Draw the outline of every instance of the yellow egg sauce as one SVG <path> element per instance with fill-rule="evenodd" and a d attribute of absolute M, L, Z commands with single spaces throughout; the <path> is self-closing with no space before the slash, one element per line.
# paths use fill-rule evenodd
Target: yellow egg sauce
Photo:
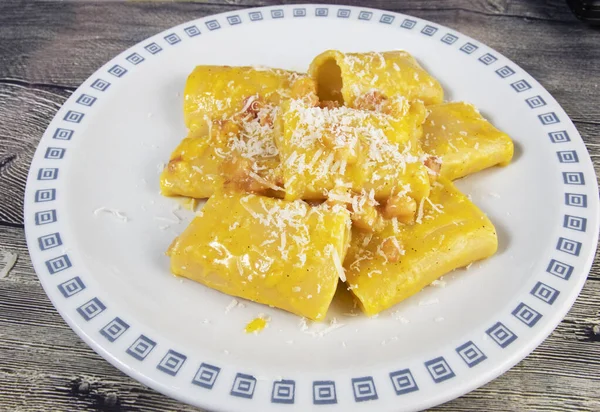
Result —
<path fill-rule="evenodd" d="M 245 332 L 248 333 L 260 333 L 267 325 L 270 319 L 271 318 L 265 317 L 260 316 L 255 318 L 248 323 L 245 328 Z"/>

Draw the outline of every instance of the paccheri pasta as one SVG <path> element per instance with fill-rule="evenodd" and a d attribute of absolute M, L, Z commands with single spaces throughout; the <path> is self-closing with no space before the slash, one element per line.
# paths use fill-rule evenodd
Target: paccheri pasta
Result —
<path fill-rule="evenodd" d="M 309 319 L 323 320 L 339 283 L 344 281 L 368 316 L 374 315 L 413 295 L 449 271 L 495 254 L 498 241 L 493 223 L 450 181 L 493 166 L 509 164 L 513 154 L 512 140 L 484 119 L 473 105 L 460 102 L 443 103 L 443 87 L 405 51 L 354 53 L 326 51 L 314 59 L 307 74 L 269 68 L 198 66 L 188 78 L 185 88 L 184 115 L 189 134 L 174 150 L 160 180 L 163 195 L 209 199 L 204 208 L 168 250 L 172 272 L 228 294 L 283 309 Z"/>

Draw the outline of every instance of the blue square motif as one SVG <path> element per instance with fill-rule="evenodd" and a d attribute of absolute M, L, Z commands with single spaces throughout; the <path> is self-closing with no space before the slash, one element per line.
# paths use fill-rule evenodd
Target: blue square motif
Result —
<path fill-rule="evenodd" d="M 371 12 L 365 11 L 361 11 L 359 14 L 359 20 L 371 20 L 373 13 Z"/>
<path fill-rule="evenodd" d="M 253 396 L 256 384 L 256 380 L 253 376 L 241 373 L 237 373 L 230 393 L 233 396 L 251 399 Z"/>
<path fill-rule="evenodd" d="M 400 27 L 411 30 L 412 29 L 416 26 L 416 21 L 414 20 L 408 19 L 404 19 L 400 26 Z"/>
<path fill-rule="evenodd" d="M 140 54 L 136 53 L 133 53 L 127 57 L 126 60 L 135 65 L 136 65 L 144 61 L 145 59 Z"/>
<path fill-rule="evenodd" d="M 306 9 L 304 8 L 297 8 L 293 9 L 293 16 L 296 17 L 305 17 L 306 15 Z"/>
<path fill-rule="evenodd" d="M 585 179 L 583 173 L 579 172 L 563 172 L 563 180 L 565 184 L 570 185 L 585 185 Z"/>
<path fill-rule="evenodd" d="M 40 168 L 38 172 L 37 180 L 56 180 L 58 176 L 58 173 L 59 169 L 55 168 Z"/>
<path fill-rule="evenodd" d="M 477 48 L 479 47 L 469 42 L 465 43 L 460 49 L 462 51 L 467 54 L 472 54 L 475 50 L 479 49 Z"/>
<path fill-rule="evenodd" d="M 497 58 L 491 54 L 490 53 L 486 53 L 478 59 L 478 60 L 486 65 L 489 65 L 497 61 Z"/>
<path fill-rule="evenodd" d="M 587 219 L 585 218 L 569 215 L 565 215 L 564 218 L 563 227 L 574 230 L 582 232 L 585 232 L 586 230 L 587 223 Z"/>
<path fill-rule="evenodd" d="M 550 132 L 549 134 L 550 140 L 554 143 L 558 143 L 569 142 L 570 138 L 567 132 L 565 131 L 560 131 L 556 132 Z"/>
<path fill-rule="evenodd" d="M 519 337 L 515 334 L 503 324 L 501 322 L 497 322 L 497 323 L 486 331 L 486 332 L 501 348 L 505 348 Z"/>
<path fill-rule="evenodd" d="M 235 25 L 240 24 L 242 23 L 241 18 L 237 15 L 227 16 L 227 21 L 228 21 L 230 25 Z"/>
<path fill-rule="evenodd" d="M 97 100 L 96 97 L 91 96 L 86 94 L 82 94 L 77 100 L 76 102 L 79 104 L 89 107 L 91 107 L 95 102 Z"/>
<path fill-rule="evenodd" d="M 57 247 L 63 244 L 59 233 L 54 233 L 48 235 L 42 236 L 38 238 L 38 244 L 41 250 L 43 251 Z"/>
<path fill-rule="evenodd" d="M 513 310 L 512 314 L 518 319 L 526 325 L 532 327 L 541 319 L 542 315 L 538 312 L 529 306 L 523 303 L 521 303 Z"/>
<path fill-rule="evenodd" d="M 538 298 L 548 304 L 552 305 L 559 295 L 560 293 L 559 291 L 541 282 L 537 282 L 533 289 L 529 292 L 534 296 Z"/>
<path fill-rule="evenodd" d="M 409 369 L 403 369 L 390 373 L 390 378 L 392 382 L 395 391 L 397 395 L 401 395 L 419 390 L 418 386 L 412 374 Z"/>
<path fill-rule="evenodd" d="M 93 298 L 78 308 L 77 311 L 86 321 L 89 321 L 101 313 L 106 309 L 105 305 L 97 298 Z"/>
<path fill-rule="evenodd" d="M 149 44 L 144 47 L 148 52 L 154 55 L 155 54 L 156 54 L 163 50 L 162 49 L 157 43 L 154 42 Z"/>
<path fill-rule="evenodd" d="M 46 151 L 44 158 L 49 159 L 62 159 L 64 156 L 65 150 L 64 148 L 48 147 Z"/>
<path fill-rule="evenodd" d="M 568 280 L 573 272 L 574 268 L 572 266 L 556 260 L 552 259 L 549 264 L 546 270 L 549 273 L 553 275 L 563 279 Z"/>
<path fill-rule="evenodd" d="M 529 98 L 525 100 L 529 107 L 533 109 L 536 108 L 541 107 L 546 105 L 546 103 L 542 97 L 540 96 L 535 96 Z"/>
<path fill-rule="evenodd" d="M 189 37 L 194 37 L 200 35 L 201 33 L 197 26 L 193 25 L 185 28 L 184 27 L 184 31 L 188 36 Z"/>
<path fill-rule="evenodd" d="M 103 336 L 111 342 L 113 342 L 117 339 L 124 333 L 126 332 L 129 327 L 128 324 L 118 317 L 116 317 L 104 327 L 99 331 Z"/>
<path fill-rule="evenodd" d="M 94 81 L 91 86 L 93 88 L 100 91 L 105 91 L 110 85 L 110 83 L 104 80 L 99 78 Z"/>
<path fill-rule="evenodd" d="M 313 381 L 313 402 L 315 405 L 328 404 L 337 404 L 337 399 L 336 390 L 334 381 Z"/>
<path fill-rule="evenodd" d="M 133 357 L 138 360 L 143 361 L 153 349 L 157 345 L 154 341 L 142 334 L 132 344 L 127 350 L 126 352 Z"/>
<path fill-rule="evenodd" d="M 56 190 L 54 189 L 40 189 L 35 192 L 35 202 L 37 203 L 53 201 L 56 199 Z"/>
<path fill-rule="evenodd" d="M 349 9 L 339 9 L 337 15 L 338 18 L 349 18 L 351 14 L 351 10 Z"/>
<path fill-rule="evenodd" d="M 328 15 L 328 8 L 316 8 L 315 11 L 315 16 L 320 17 L 327 17 Z"/>
<path fill-rule="evenodd" d="M 51 259 L 45 262 L 45 264 L 50 274 L 52 275 L 65 270 L 72 266 L 70 259 L 67 255 L 61 255 L 61 256 Z"/>
<path fill-rule="evenodd" d="M 43 225 L 56 222 L 57 221 L 56 210 L 46 210 L 44 211 L 36 212 L 35 217 L 35 224 L 38 225 Z"/>
<path fill-rule="evenodd" d="M 273 19 L 283 18 L 284 16 L 284 11 L 281 9 L 274 9 L 276 10 L 271 10 L 271 15 Z"/>
<path fill-rule="evenodd" d="M 181 40 L 181 38 L 175 33 L 171 33 L 164 37 L 164 38 L 168 44 L 173 45 L 174 45 L 180 42 Z"/>
<path fill-rule="evenodd" d="M 558 151 L 557 154 L 560 163 L 578 163 L 579 161 L 577 153 L 574 149 L 569 151 Z"/>
<path fill-rule="evenodd" d="M 74 131 L 69 129 L 57 128 L 53 136 L 53 139 L 62 140 L 70 140 L 74 132 Z"/>
<path fill-rule="evenodd" d="M 356 402 L 361 402 L 370 400 L 374 400 L 378 399 L 376 388 L 372 377 L 368 376 L 369 377 L 353 378 L 352 380 L 352 384 L 354 396 Z"/>
<path fill-rule="evenodd" d="M 220 368 L 215 366 L 204 363 L 202 363 L 191 383 L 207 389 L 212 389 L 220 372 Z"/>
<path fill-rule="evenodd" d="M 185 362 L 187 358 L 186 356 L 180 353 L 170 349 L 157 366 L 157 370 L 158 369 L 174 377 L 179 371 Z"/>
<path fill-rule="evenodd" d="M 475 366 L 481 362 L 487 359 L 487 356 L 471 341 L 469 341 L 456 348 L 456 351 L 463 360 L 470 368 Z"/>
<path fill-rule="evenodd" d="M 438 30 L 438 28 L 433 26 L 427 25 L 421 30 L 421 33 L 426 35 L 429 36 L 433 36 Z"/>
<path fill-rule="evenodd" d="M 587 208 L 587 195 L 583 194 L 566 193 L 565 196 L 565 204 L 569 206 L 579 207 L 583 208 Z"/>
<path fill-rule="evenodd" d="M 558 117 L 555 113 L 552 112 L 538 115 L 538 117 L 540 121 L 543 125 L 547 125 L 559 123 L 560 121 Z"/>
<path fill-rule="evenodd" d="M 258 21 L 263 19 L 262 13 L 260 12 L 250 12 L 249 15 L 251 21 Z"/>
<path fill-rule="evenodd" d="M 431 360 L 425 362 L 425 365 L 428 371 L 435 383 L 439 383 L 449 379 L 455 377 L 455 375 L 453 371 L 449 365 L 443 357 L 438 357 Z"/>
<path fill-rule="evenodd" d="M 58 289 L 65 298 L 68 298 L 76 294 L 85 289 L 85 285 L 78 276 L 71 279 L 58 285 Z"/>
<path fill-rule="evenodd" d="M 496 70 L 496 72 L 501 78 L 505 78 L 511 76 L 515 74 L 515 71 L 511 68 L 507 66 L 505 66 L 501 68 Z"/>
<path fill-rule="evenodd" d="M 108 73 L 120 78 L 121 77 L 125 74 L 127 73 L 127 69 L 117 64 L 118 65 L 115 65 L 108 70 Z"/>
<path fill-rule="evenodd" d="M 207 21 L 205 24 L 209 30 L 213 31 L 214 30 L 220 29 L 221 26 L 217 20 L 209 20 L 211 21 Z"/>
<path fill-rule="evenodd" d="M 65 121 L 73 123 L 80 123 L 84 116 L 84 114 L 79 112 L 73 111 L 68 111 L 65 116 L 64 119 Z"/>
<path fill-rule="evenodd" d="M 579 256 L 582 245 L 583 243 L 572 240 L 560 237 L 556 246 L 557 250 L 576 256 Z"/>
<path fill-rule="evenodd" d="M 531 89 L 531 87 L 527 81 L 523 80 L 519 80 L 511 84 L 511 86 L 516 92 L 520 93 L 527 90 Z"/>
<path fill-rule="evenodd" d="M 455 43 L 458 39 L 459 38 L 455 35 L 448 33 L 441 38 L 441 40 L 442 42 L 447 44 L 450 45 Z"/>
<path fill-rule="evenodd" d="M 394 20 L 395 17 L 391 15 L 387 14 L 383 14 L 380 19 L 380 23 L 389 24 L 391 24 Z"/>
<path fill-rule="evenodd" d="M 274 382 L 272 391 L 271 400 L 272 403 L 290 404 L 294 404 L 295 392 L 295 380 L 281 380 Z"/>

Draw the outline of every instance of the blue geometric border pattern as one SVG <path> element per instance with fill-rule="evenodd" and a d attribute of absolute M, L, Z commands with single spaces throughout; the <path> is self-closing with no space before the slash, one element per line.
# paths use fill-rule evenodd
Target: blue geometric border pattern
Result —
<path fill-rule="evenodd" d="M 560 293 L 558 290 L 546 284 L 541 282 L 537 282 L 533 289 L 529 292 L 534 296 L 548 304 L 552 305 L 558 297 Z"/>
<path fill-rule="evenodd" d="M 456 348 L 456 351 L 459 355 L 470 368 L 474 366 L 488 358 L 472 341 L 469 341 Z"/>
<path fill-rule="evenodd" d="M 142 334 L 132 343 L 126 351 L 127 353 L 136 359 L 142 361 L 147 357 L 154 348 L 156 346 L 156 342 Z"/>
<path fill-rule="evenodd" d="M 35 192 L 35 197 L 34 201 L 37 203 L 47 202 L 54 201 L 56 198 L 56 189 L 40 189 Z"/>
<path fill-rule="evenodd" d="M 45 264 L 48 271 L 51 275 L 64 271 L 72 266 L 71 262 L 68 256 L 66 254 L 46 261 Z"/>
<path fill-rule="evenodd" d="M 557 154 L 558 159 L 560 163 L 579 163 L 579 158 L 576 151 L 574 150 L 569 150 L 567 151 L 558 151 Z"/>
<path fill-rule="evenodd" d="M 221 369 L 218 367 L 204 363 L 202 363 L 199 368 L 192 381 L 193 384 L 200 386 L 207 389 L 212 389 L 220 372 Z"/>
<path fill-rule="evenodd" d="M 271 397 L 271 402 L 274 403 L 289 404 L 293 404 L 295 399 L 295 380 L 281 380 L 273 382 L 273 387 Z"/>
<path fill-rule="evenodd" d="M 45 159 L 62 159 L 64 156 L 66 149 L 62 148 L 54 147 L 48 147 L 44 156 Z"/>
<path fill-rule="evenodd" d="M 256 380 L 255 376 L 239 373 L 238 372 L 235 378 L 233 384 L 230 394 L 233 396 L 251 399 L 253 397 L 256 384 Z"/>
<path fill-rule="evenodd" d="M 549 264 L 546 270 L 549 273 L 560 278 L 568 281 L 572 273 L 573 273 L 574 267 L 568 264 L 552 259 Z"/>
<path fill-rule="evenodd" d="M 575 192 L 585 190 L 586 176 L 578 169 L 585 160 L 585 151 L 571 147 L 577 140 L 564 113 L 553 104 L 553 99 L 530 78 L 497 54 L 459 34 L 447 33 L 444 29 L 424 21 L 388 12 L 376 12 L 354 8 L 311 6 L 288 8 L 267 8 L 235 12 L 194 21 L 155 36 L 127 51 L 120 57 L 111 61 L 102 73 L 91 78 L 76 92 L 51 126 L 51 144 L 43 147 L 44 164 L 35 168 L 33 177 L 41 187 L 36 188 L 34 200 L 39 209 L 34 212 L 34 222 L 42 232 L 32 238 L 37 250 L 47 254 L 42 261 L 61 297 L 73 303 L 76 312 L 110 343 L 118 341 L 128 346 L 126 352 L 138 361 L 154 362 L 150 365 L 168 376 L 185 376 L 197 387 L 212 391 L 221 372 L 221 367 L 202 362 L 192 377 L 193 370 L 186 375 L 184 367 L 191 369 L 194 360 L 179 352 L 163 347 L 153 352 L 159 344 L 143 334 L 129 332 L 131 325 L 109 310 L 100 297 L 95 296 L 81 273 L 76 271 L 69 256 L 58 248 L 64 244 L 60 229 L 56 225 L 58 214 L 53 202 L 59 193 L 48 184 L 59 183 L 60 166 L 71 153 L 68 144 L 79 137 L 78 129 L 88 114 L 122 77 L 143 67 L 143 63 L 162 51 L 189 41 L 204 32 L 204 38 L 210 32 L 238 25 L 256 23 L 269 19 L 318 18 L 352 19 L 412 31 L 412 35 L 426 36 L 442 42 L 463 56 L 486 66 L 481 70 L 487 70 L 512 93 L 519 93 L 532 117 L 545 128 L 542 137 L 547 144 L 559 144 L 554 151 L 560 164 L 562 180 L 568 190 Z M 544 274 L 549 285 L 537 280 L 529 295 L 512 310 L 510 319 L 519 327 L 534 328 L 545 316 L 530 305 L 553 305 L 562 292 L 553 286 L 567 284 L 579 266 L 573 257 L 580 257 L 584 244 L 576 239 L 588 230 L 588 218 L 585 214 L 588 203 L 587 193 L 565 193 L 565 204 L 570 212 L 563 214 L 562 234 L 558 236 L 555 259 L 550 259 Z M 372 401 L 384 396 L 384 392 L 378 393 L 373 376 L 362 376 L 345 383 L 339 401 L 335 380 L 312 381 L 312 401 L 314 405 L 343 404 L 351 395 L 354 402 Z M 456 353 L 445 354 L 422 363 L 435 384 L 449 380 L 466 369 L 475 367 L 489 358 L 472 340 L 455 348 Z M 273 404 L 291 404 L 310 396 L 300 381 L 289 379 L 273 381 L 271 388 L 260 388 Z M 415 375 L 423 385 L 431 384 L 422 370 L 399 369 L 389 373 L 394 392 L 398 396 L 420 391 Z M 248 399 L 263 397 L 262 392 L 256 392 L 257 378 L 249 374 L 235 372 L 230 391 L 231 396 Z M 500 321 L 484 332 L 502 349 L 508 346 L 519 337 Z M 221 381 L 217 388 L 224 387 Z M 457 354 L 462 361 L 455 360 Z"/>
<path fill-rule="evenodd" d="M 581 232 L 586 232 L 587 223 L 587 219 L 582 217 L 575 216 L 569 215 L 565 215 L 564 218 L 563 227 L 569 229 Z"/>
<path fill-rule="evenodd" d="M 565 205 L 583 208 L 587 208 L 587 195 L 583 194 L 570 193 L 566 193 L 565 196 Z"/>
<path fill-rule="evenodd" d="M 369 377 L 353 378 L 352 381 L 352 385 L 354 396 L 356 402 L 361 402 L 370 400 L 374 400 L 378 399 L 377 391 L 375 385 L 374 381 L 372 377 L 368 376 Z"/>
<path fill-rule="evenodd" d="M 561 237 L 558 241 L 556 248 L 558 250 L 574 256 L 579 256 L 582 245 L 581 242 L 576 241 L 569 239 Z"/>
<path fill-rule="evenodd" d="M 80 292 L 86 288 L 86 287 L 82 280 L 77 276 L 73 278 L 58 285 L 58 289 L 65 298 L 68 298 Z"/>
<path fill-rule="evenodd" d="M 397 395 L 401 395 L 420 390 L 409 368 L 389 373 L 395 391 Z"/>
<path fill-rule="evenodd" d="M 57 221 L 57 219 L 56 210 L 43 210 L 45 211 L 40 211 L 35 213 L 35 224 L 38 225 L 43 225 L 53 223 Z"/>
<path fill-rule="evenodd" d="M 106 308 L 105 306 L 98 298 L 94 297 L 94 298 L 90 300 L 84 304 L 80 306 L 77 310 L 82 317 L 87 321 L 89 321 L 103 312 Z"/>
<path fill-rule="evenodd" d="M 62 245 L 62 241 L 59 233 L 52 233 L 38 238 L 38 243 L 40 250 L 44 251 L 45 250 L 51 249 L 59 246 Z"/>
<path fill-rule="evenodd" d="M 333 381 L 313 381 L 313 402 L 315 405 L 332 404 L 337 404 L 337 396 L 335 382 Z"/>
<path fill-rule="evenodd" d="M 425 366 L 434 382 L 439 383 L 455 377 L 455 373 L 444 358 L 441 356 L 425 362 Z"/>
<path fill-rule="evenodd" d="M 501 348 L 505 348 L 513 342 L 519 337 L 514 333 L 503 324 L 501 322 L 497 322 L 497 323 L 487 330 L 486 332 Z"/>
<path fill-rule="evenodd" d="M 129 325 L 118 317 L 116 317 L 110 322 L 100 330 L 100 333 L 111 342 L 113 342 L 117 339 L 124 333 L 126 332 L 129 327 Z"/>
<path fill-rule="evenodd" d="M 186 356 L 180 353 L 170 349 L 157 366 L 157 370 L 158 369 L 174 377 L 179 371 L 185 362 L 187 358 Z"/>
<path fill-rule="evenodd" d="M 515 317 L 528 326 L 533 327 L 541 319 L 542 315 L 538 312 L 529 306 L 521 302 L 515 309 L 512 313 Z"/>
<path fill-rule="evenodd" d="M 579 172 L 563 172 L 563 180 L 565 184 L 570 185 L 585 185 L 585 179 L 583 173 Z"/>

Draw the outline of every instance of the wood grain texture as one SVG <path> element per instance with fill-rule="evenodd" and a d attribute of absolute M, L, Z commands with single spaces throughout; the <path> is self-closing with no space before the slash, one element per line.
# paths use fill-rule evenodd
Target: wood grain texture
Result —
<path fill-rule="evenodd" d="M 28 411 L 49 410 L 72 411 L 100 410 L 111 411 L 194 411 L 198 410 L 166 397 L 132 380 L 98 356 L 72 332 L 52 306 L 41 287 L 30 262 L 24 237 L 22 211 L 26 175 L 36 145 L 55 112 L 79 84 L 113 56 L 147 37 L 176 24 L 215 13 L 278 3 L 270 0 L 212 0 L 203 2 L 164 3 L 44 2 L 0 2 L 0 183 L 0 249 L 17 253 L 20 257 L 8 277 L 0 280 L 0 411 Z M 494 48 L 524 68 L 552 93 L 576 124 L 592 156 L 596 172 L 600 172 L 600 32 L 577 21 L 570 13 L 563 1 L 458 0 L 348 1 L 342 3 L 374 7 L 410 14 L 445 25 L 471 36 Z M 600 266 L 595 263 L 582 293 L 565 319 L 548 339 L 529 356 L 504 375 L 472 393 L 433 409 L 437 411 L 600 411 L 600 330 L 593 328 L 600 323 Z"/>

